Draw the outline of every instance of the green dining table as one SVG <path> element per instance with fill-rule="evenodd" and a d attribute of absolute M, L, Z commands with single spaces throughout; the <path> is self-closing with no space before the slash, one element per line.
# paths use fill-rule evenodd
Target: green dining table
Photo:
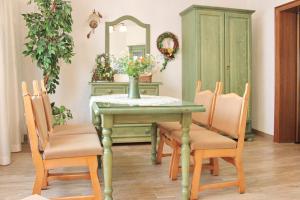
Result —
<path fill-rule="evenodd" d="M 113 174 L 112 169 L 113 161 L 112 140 L 111 135 L 113 134 L 112 127 L 117 124 L 144 123 L 152 124 L 151 133 L 151 141 L 152 145 L 151 152 L 151 156 L 152 164 L 156 164 L 157 128 L 156 123 L 161 122 L 179 121 L 182 125 L 182 145 L 181 149 L 182 173 L 182 200 L 188 200 L 190 195 L 189 184 L 190 154 L 189 135 L 190 125 L 192 121 L 192 112 L 204 112 L 205 110 L 204 106 L 195 104 L 193 102 L 179 101 L 163 104 L 149 105 L 131 105 L 124 103 L 117 103 L 101 102 L 101 100 L 96 100 L 91 103 L 91 107 L 93 115 L 93 122 L 97 129 L 102 130 L 102 142 L 104 150 L 103 157 L 104 190 L 104 200 L 112 200 L 113 198 L 112 178 Z"/>

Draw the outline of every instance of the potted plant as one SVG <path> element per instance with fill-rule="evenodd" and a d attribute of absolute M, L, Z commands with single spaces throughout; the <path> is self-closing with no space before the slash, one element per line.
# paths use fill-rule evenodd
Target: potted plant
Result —
<path fill-rule="evenodd" d="M 150 73 L 156 64 L 154 57 L 151 55 L 147 54 L 147 55 L 143 57 L 143 56 L 139 57 L 128 55 L 113 60 L 114 67 L 121 73 L 125 73 L 129 76 L 128 97 L 131 98 L 140 98 L 139 87 L 139 78 L 141 74 L 143 74 Z"/>
<path fill-rule="evenodd" d="M 114 80 L 114 76 L 115 72 L 110 66 L 109 57 L 107 54 L 100 54 L 102 55 L 97 55 L 96 60 L 96 66 L 93 70 L 92 80 L 93 82 L 98 81 L 112 81 Z"/>
<path fill-rule="evenodd" d="M 70 34 L 72 31 L 72 24 L 73 22 L 71 13 L 72 9 L 70 1 L 62 0 L 30 0 L 29 3 L 35 3 L 39 11 L 23 14 L 22 13 L 28 29 L 25 46 L 23 53 L 25 56 L 29 56 L 36 62 L 36 66 L 42 70 L 44 80 L 48 94 L 54 94 L 59 83 L 60 65 L 63 61 L 66 63 L 71 63 L 71 59 L 74 54 L 73 49 L 74 45 L 72 36 Z M 68 119 L 72 118 L 68 109 L 59 109 L 61 115 L 70 117 L 61 118 L 64 122 Z M 57 112 L 56 107 L 52 107 L 54 112 Z M 59 108 L 65 107 L 63 106 Z"/>

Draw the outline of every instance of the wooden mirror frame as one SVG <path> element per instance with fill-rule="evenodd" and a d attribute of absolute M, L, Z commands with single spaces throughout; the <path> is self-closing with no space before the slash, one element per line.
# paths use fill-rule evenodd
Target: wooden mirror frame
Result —
<path fill-rule="evenodd" d="M 146 54 L 150 54 L 150 24 L 145 24 L 136 18 L 132 16 L 128 15 L 125 15 L 115 20 L 110 22 L 106 22 L 105 25 L 105 53 L 109 55 L 110 45 L 109 43 L 110 39 L 109 27 L 112 26 L 116 25 L 123 21 L 128 20 L 129 20 L 135 23 L 139 26 L 146 29 L 146 45 L 145 43 L 146 49 Z"/>

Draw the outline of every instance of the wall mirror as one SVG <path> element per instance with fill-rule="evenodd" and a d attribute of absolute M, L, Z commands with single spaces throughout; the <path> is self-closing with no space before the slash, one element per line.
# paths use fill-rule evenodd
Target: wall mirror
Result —
<path fill-rule="evenodd" d="M 132 16 L 123 16 L 111 22 L 106 22 L 105 31 L 105 53 L 118 57 L 124 55 L 128 54 L 139 57 L 150 53 L 150 24 L 145 24 L 136 18 Z"/>

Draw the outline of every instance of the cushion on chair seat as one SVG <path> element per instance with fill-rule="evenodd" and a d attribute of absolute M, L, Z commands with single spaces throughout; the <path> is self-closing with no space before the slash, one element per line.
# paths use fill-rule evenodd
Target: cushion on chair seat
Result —
<path fill-rule="evenodd" d="M 180 130 L 176 130 L 172 131 L 167 133 L 169 134 L 166 134 L 168 138 L 173 139 L 178 143 L 181 144 L 182 131 Z M 190 139 L 192 138 L 191 133 L 193 132 L 197 132 L 199 134 L 204 130 L 208 130 L 202 127 L 199 127 L 202 129 L 193 130 L 191 129 L 189 133 L 190 137 Z"/>
<path fill-rule="evenodd" d="M 97 134 L 76 134 L 72 135 L 59 135 L 50 137 L 50 139 L 44 151 L 44 159 L 49 159 L 62 158 L 73 157 L 88 156 L 101 155 L 102 153 L 102 148 Z"/>
<path fill-rule="evenodd" d="M 208 130 L 203 130 L 201 131 L 191 131 L 190 134 L 190 145 L 192 150 L 197 150 L 220 149 L 235 149 L 237 146 L 237 142 L 232 139 L 215 132 Z"/>
<path fill-rule="evenodd" d="M 97 133 L 95 127 L 91 124 L 74 124 L 69 125 L 68 124 L 64 125 L 59 125 L 54 127 L 52 132 L 50 133 L 53 135 L 61 135 L 78 134 L 96 133 Z"/>
<path fill-rule="evenodd" d="M 170 132 L 178 130 L 182 130 L 180 129 L 182 128 L 180 123 L 178 122 L 161 122 L 163 123 L 158 123 L 158 127 L 159 127 L 161 132 L 163 133 L 170 134 Z M 206 129 L 196 124 L 192 123 L 190 126 L 190 130 L 195 130 Z"/>
<path fill-rule="evenodd" d="M 229 149 L 236 148 L 237 144 L 237 142 L 225 136 L 221 135 L 220 134 L 206 129 L 201 129 L 203 130 L 191 130 L 189 136 L 190 134 L 190 145 L 192 150 L 203 149 L 203 150 L 212 149 Z M 172 131 L 172 136 L 171 136 L 174 140 L 180 144 L 181 144 L 181 131 Z"/>

